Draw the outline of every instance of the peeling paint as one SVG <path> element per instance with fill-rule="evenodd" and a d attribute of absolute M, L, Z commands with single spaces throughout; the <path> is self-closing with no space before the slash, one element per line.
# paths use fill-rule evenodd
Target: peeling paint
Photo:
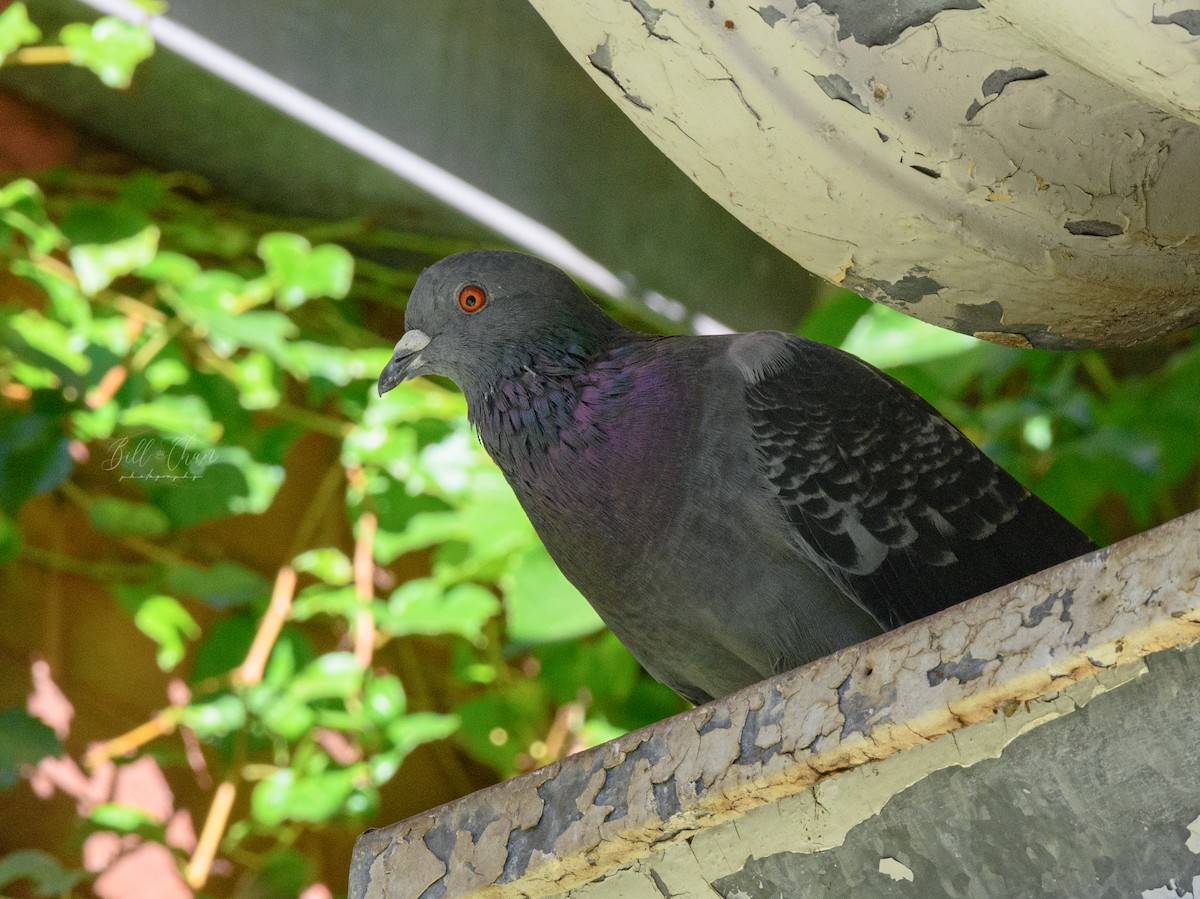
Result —
<path fill-rule="evenodd" d="M 647 29 L 652 33 L 663 13 L 663 11 L 652 6 L 645 0 L 627 0 L 637 11 L 642 17 L 645 22 Z"/>
<path fill-rule="evenodd" d="M 907 303 L 918 303 L 925 298 L 937 294 L 943 286 L 927 275 L 929 270 L 921 266 L 914 266 L 901 278 L 894 282 L 864 277 L 851 270 L 846 271 L 842 284 L 869 299 L 881 299 L 885 297 L 897 301 Z"/>
<path fill-rule="evenodd" d="M 1200 816 L 1188 823 L 1188 838 L 1185 844 L 1190 851 L 1196 854 L 1200 855 Z"/>
<path fill-rule="evenodd" d="M 1022 621 L 1021 626 L 1027 628 L 1037 627 L 1053 613 L 1053 607 L 1057 604 L 1061 605 L 1060 621 L 1067 622 L 1071 621 L 1070 610 L 1074 600 L 1074 590 L 1070 587 L 1063 590 L 1054 592 L 1044 600 L 1031 607 Z"/>
<path fill-rule="evenodd" d="M 1200 875 L 1191 878 L 1190 888 L 1180 885 L 1173 877 L 1166 885 L 1155 888 L 1143 890 L 1140 894 L 1141 899 L 1198 899 L 1200 895 Z"/>
<path fill-rule="evenodd" d="M 953 318 L 955 329 L 998 344 L 1022 348 L 1069 349 L 1092 344 L 1051 332 L 1045 324 L 1029 322 L 1006 322 L 1004 307 L 997 301 L 974 305 L 961 305 L 956 308 Z"/>
<path fill-rule="evenodd" d="M 1046 77 L 1048 73 L 1044 69 L 1032 70 L 1022 67 L 1014 67 L 1009 69 L 995 70 L 985 78 L 982 84 L 982 93 L 985 99 L 982 103 L 974 99 L 965 114 L 965 120 L 970 121 L 986 106 L 998 99 L 1006 86 L 1012 82 L 1035 80 Z"/>
<path fill-rule="evenodd" d="M 890 689 L 881 697 L 862 692 L 850 693 L 851 682 L 849 679 L 837 688 L 838 710 L 843 719 L 840 736 L 843 741 L 854 734 L 864 734 L 877 725 L 890 721 L 889 707 L 895 696 L 894 688 Z"/>
<path fill-rule="evenodd" d="M 852 39 L 866 47 L 891 45 L 908 29 L 931 22 L 937 14 L 946 10 L 966 10 L 979 8 L 981 4 L 975 0 L 907 0 L 903 2 L 877 4 L 863 3 L 859 0 L 797 0 L 797 8 L 802 8 L 815 4 L 828 14 L 837 16 L 839 25 L 838 36 L 840 40 Z"/>
<path fill-rule="evenodd" d="M 830 75 L 812 75 L 813 79 L 830 98 L 847 103 L 863 113 L 869 113 L 866 105 L 853 89 L 850 83 L 842 76 L 835 73 Z"/>
<path fill-rule="evenodd" d="M 936 686 L 949 678 L 955 678 L 961 683 L 966 683 L 980 676 L 983 672 L 989 661 L 976 658 L 968 651 L 961 659 L 941 662 L 927 672 L 927 678 L 930 686 Z"/>
<path fill-rule="evenodd" d="M 1200 37 L 1200 9 L 1179 10 L 1169 15 L 1161 16 L 1156 14 L 1152 16 L 1151 23 L 1157 25 L 1175 25 L 1181 27 L 1191 35 Z"/>
<path fill-rule="evenodd" d="M 881 4 L 836 0 L 719 5 L 669 0 L 531 0 L 576 57 L 651 139 L 733 215 L 811 271 L 833 280 L 851 254 L 866 295 L 927 321 L 1015 345 L 1066 348 L 1130 343 L 1200 322 L 1200 204 L 1189 201 L 1200 157 L 1200 44 L 1180 25 L 1150 25 L 1150 11 L 1133 0 L 1102 0 L 1080 16 L 1076 0 L 911 0 Z M 884 286 L 915 265 L 933 282 L 898 298 Z M 1197 4 L 1174 0 L 1154 6 L 1158 17 L 1173 16 Z M 1000 309 L 989 321 L 958 311 L 993 303 Z"/>
<path fill-rule="evenodd" d="M 914 876 L 912 870 L 894 858 L 888 857 L 880 858 L 878 870 L 880 874 L 884 874 L 890 877 L 895 881 L 902 881 L 914 882 Z"/>
<path fill-rule="evenodd" d="M 957 872 L 952 837 L 973 827 L 978 834 L 967 844 L 985 851 L 980 895 L 1005 895 L 997 870 L 1023 885 L 1038 870 L 1072 871 L 1079 853 L 1055 856 L 1042 846 L 1077 836 L 1110 815 L 1105 785 L 1121 779 L 1110 770 L 1097 773 L 1077 759 L 1119 746 L 1150 773 L 1171 757 L 1197 756 L 1180 775 L 1144 774 L 1143 788 L 1119 795 L 1161 811 L 1164 796 L 1194 798 L 1177 780 L 1200 770 L 1200 752 L 1189 717 L 1200 704 L 1200 649 L 1174 654 L 1165 650 L 1200 642 L 1200 512 L 1020 582 L 709 704 L 393 826 L 362 835 L 355 849 L 351 899 L 563 896 L 585 899 L 727 899 L 740 889 L 751 895 L 793 895 L 793 889 L 755 894 L 753 884 L 817 883 L 828 874 L 833 896 L 897 884 L 880 876 L 879 859 L 901 859 L 925 895 L 969 895 L 945 879 Z M 1193 806 L 1181 820 L 1158 822 L 1148 845 L 1167 846 L 1164 827 L 1175 828 L 1174 849 L 1193 857 L 1182 836 L 1197 813 Z M 1140 699 L 1131 708 L 1116 701 L 1128 690 L 1184 704 L 1177 715 Z M 870 865 L 856 888 L 835 852 L 846 851 Z M 946 839 L 916 851 L 914 841 L 946 824 Z M 1129 877 L 1111 858 L 1086 876 Z M 1073 896 L 1071 892 L 1018 887 L 1016 895 Z M 1067 801 L 1053 792 L 1065 777 L 1078 777 Z M 935 824 L 906 830 L 920 808 Z M 1045 810 L 1052 807 L 1074 816 L 1062 827 Z M 1054 778 L 1037 775 L 1054 758 L 1060 766 Z M 1128 713 L 1144 709 L 1153 723 L 1135 723 Z M 1156 727 L 1153 746 L 1144 739 L 1145 726 Z"/>
<path fill-rule="evenodd" d="M 602 73 L 615 84 L 625 98 L 636 106 L 644 110 L 651 111 L 651 106 L 637 96 L 628 92 L 614 70 L 610 45 L 610 39 L 606 39 L 604 43 L 596 47 L 592 53 L 587 58 L 593 68 Z"/>
<path fill-rule="evenodd" d="M 1124 233 L 1124 228 L 1117 223 L 1098 220 L 1079 220 L 1066 222 L 1064 226 L 1067 231 L 1074 235 L 1105 237 L 1111 237 Z"/>
<path fill-rule="evenodd" d="M 768 5 L 754 9 L 768 26 L 773 27 L 780 21 L 786 18 L 786 15 L 774 6 Z"/>

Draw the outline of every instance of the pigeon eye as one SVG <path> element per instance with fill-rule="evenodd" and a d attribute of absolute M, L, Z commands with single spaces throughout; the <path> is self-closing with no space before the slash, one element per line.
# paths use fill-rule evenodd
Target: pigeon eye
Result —
<path fill-rule="evenodd" d="M 458 295 L 458 302 L 461 309 L 466 312 L 471 313 L 477 312 L 485 306 L 487 302 L 487 298 L 484 291 L 481 287 L 474 285 L 467 285 L 461 289 Z"/>

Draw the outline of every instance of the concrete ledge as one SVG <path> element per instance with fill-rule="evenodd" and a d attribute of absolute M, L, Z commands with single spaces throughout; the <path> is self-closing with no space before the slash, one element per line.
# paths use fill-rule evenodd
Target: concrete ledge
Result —
<path fill-rule="evenodd" d="M 1140 890 L 1166 886 L 1187 872 L 1162 868 L 1145 833 L 1119 810 L 1151 801 L 1155 819 L 1180 831 L 1161 851 L 1188 857 L 1200 875 L 1186 825 L 1200 819 L 1200 652 L 1173 653 L 1200 641 L 1200 517 L 1200 511 L 722 699 L 358 839 L 352 864 L 350 897 L 530 897 L 568 894 L 589 899 L 788 896 L 787 884 L 804 884 L 803 896 L 843 895 L 857 885 L 876 895 L 936 896 L 1077 895 L 1090 884 L 1105 895 L 1105 877 L 1142 877 Z M 977 789 L 988 776 L 1015 791 L 980 818 Z M 1047 833 L 1031 841 L 1031 822 L 1050 822 L 1059 808 L 1070 820 L 1057 847 Z M 1108 701 L 1109 726 L 1099 731 L 1089 705 L 1095 697 Z M 1075 843 L 1090 850 L 1087 872 L 1070 875 Z M 1102 782 L 1067 783 L 1085 770 L 1111 772 Z M 1038 805 L 1046 782 L 1057 782 L 1060 802 Z M 905 825 L 884 823 L 904 803 L 915 803 Z M 1143 770 L 1145 783 L 1111 783 L 1121 771 Z M 1142 868 L 1121 859 L 1115 827 Z M 1033 894 L 1016 887 L 1015 876 L 1039 876 Z M 862 843 L 869 825 L 891 835 Z M 964 775 L 964 782 L 949 790 L 946 769 Z M 1012 875 L 996 874 L 997 858 L 1009 859 Z M 1080 813 L 1092 807 L 1118 810 L 1105 815 Z M 1191 735 L 1182 745 L 1166 732 Z"/>

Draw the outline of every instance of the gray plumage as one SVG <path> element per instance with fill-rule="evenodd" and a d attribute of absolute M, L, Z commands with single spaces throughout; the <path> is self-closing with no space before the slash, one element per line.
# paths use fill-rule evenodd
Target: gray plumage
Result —
<path fill-rule="evenodd" d="M 405 334 L 379 380 L 380 394 L 407 378 L 430 373 L 446 375 L 461 387 L 483 444 L 501 468 L 555 561 L 652 676 L 699 704 L 1095 548 L 1087 538 L 998 467 L 922 399 L 878 370 L 839 350 L 779 332 L 701 337 L 649 337 L 622 328 L 593 306 L 568 277 L 544 261 L 512 252 L 474 251 L 449 257 L 423 271 L 407 305 Z"/>

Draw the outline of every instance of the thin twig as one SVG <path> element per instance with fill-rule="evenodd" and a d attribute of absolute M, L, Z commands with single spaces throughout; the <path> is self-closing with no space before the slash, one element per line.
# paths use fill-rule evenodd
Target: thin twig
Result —
<path fill-rule="evenodd" d="M 196 778 L 197 783 L 204 791 L 213 787 L 213 780 L 207 766 L 199 740 L 195 732 L 185 724 L 179 723 L 178 730 L 184 748 L 186 760 Z M 172 678 L 168 685 L 168 697 L 173 706 L 183 707 L 191 703 L 192 693 L 187 683 L 180 678 Z"/>
<path fill-rule="evenodd" d="M 235 674 L 235 680 L 241 684 L 252 685 L 261 682 L 268 659 L 290 611 L 296 587 L 296 572 L 289 564 L 279 569 L 268 608 L 261 621 L 247 656 Z"/>
<path fill-rule="evenodd" d="M 571 748 L 585 717 L 585 709 L 583 703 L 577 700 L 563 704 L 557 711 L 544 741 L 545 751 L 545 758 L 537 761 L 549 761 L 556 760 L 570 753 L 566 751 Z"/>
<path fill-rule="evenodd" d="M 354 626 L 354 652 L 359 665 L 365 670 L 370 666 L 373 656 L 376 633 L 371 607 L 374 593 L 374 573 L 373 544 L 377 526 L 377 517 L 373 511 L 364 511 L 360 516 L 353 560 L 354 581 L 358 606 Z"/>
<path fill-rule="evenodd" d="M 206 884 L 219 843 L 225 831 L 236 794 L 236 786 L 230 779 L 219 784 L 215 792 L 195 850 L 186 868 L 185 880 L 192 889 L 199 890 Z"/>
<path fill-rule="evenodd" d="M 182 708 L 171 706 L 159 712 L 149 720 L 125 733 L 89 748 L 84 757 L 85 765 L 91 770 L 113 758 L 128 754 L 157 738 L 172 732 L 176 728 Z"/>
<path fill-rule="evenodd" d="M 135 316 L 157 325 L 164 325 L 176 319 L 171 319 L 162 311 L 146 301 L 113 291 L 104 291 L 100 298 L 106 300 L 112 304 L 114 308 L 128 316 Z"/>
<path fill-rule="evenodd" d="M 108 369 L 100 379 L 96 386 L 86 395 L 85 403 L 89 409 L 96 409 L 108 402 L 126 381 L 128 370 L 124 364 L 117 364 Z"/>
<path fill-rule="evenodd" d="M 70 48 L 63 46 L 36 46 L 22 48 L 9 55 L 5 61 L 23 65 L 65 64 L 72 62 L 73 53 Z"/>

